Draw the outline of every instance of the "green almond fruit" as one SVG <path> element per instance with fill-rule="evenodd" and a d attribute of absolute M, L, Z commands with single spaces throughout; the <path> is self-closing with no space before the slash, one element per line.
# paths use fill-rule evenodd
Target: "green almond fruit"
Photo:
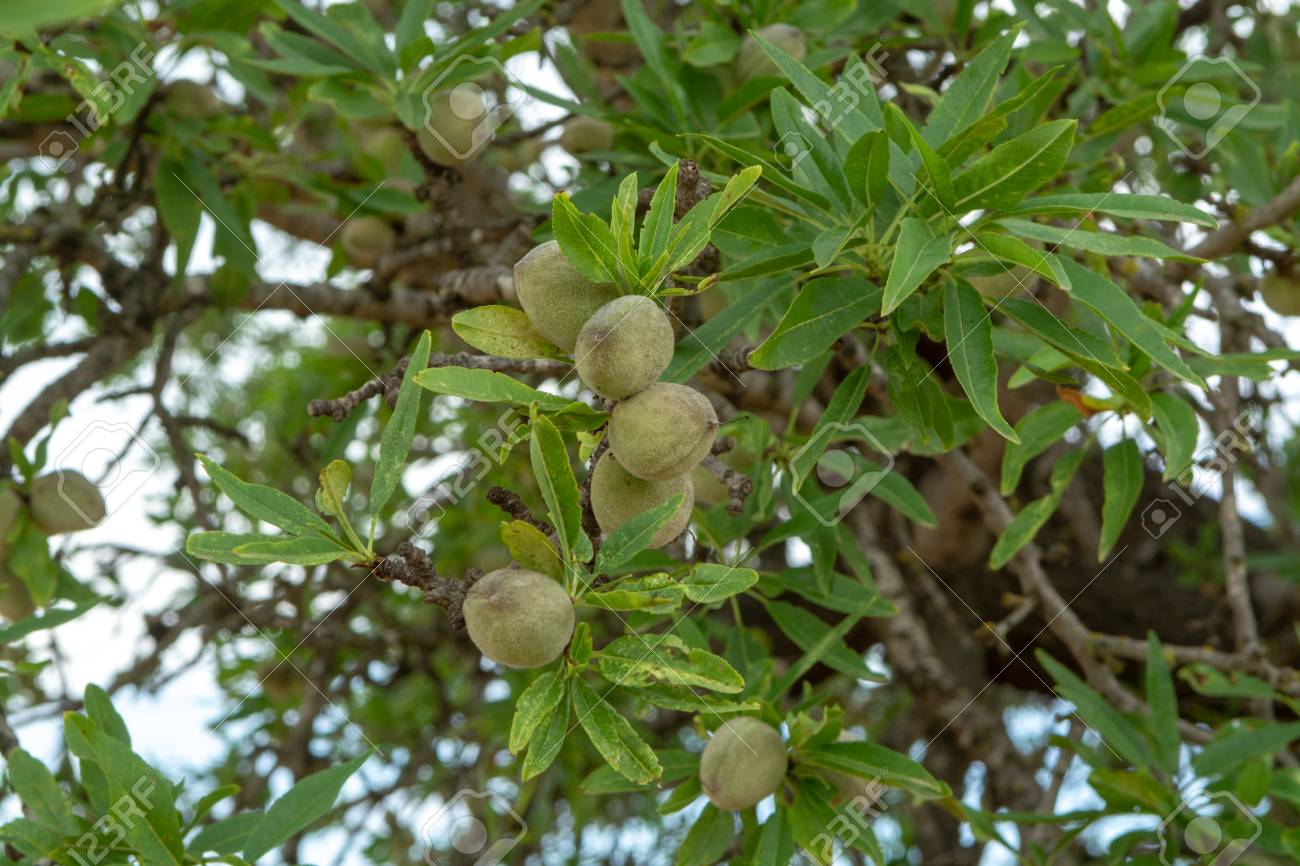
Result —
<path fill-rule="evenodd" d="M 1265 303 L 1275 312 L 1283 316 L 1300 316 L 1300 275 L 1285 274 L 1273 271 L 1262 279 L 1260 285 L 1260 293 Z"/>
<path fill-rule="evenodd" d="M 557 242 L 552 240 L 537 246 L 517 262 L 514 268 L 514 289 L 520 305 L 538 332 L 566 352 L 573 352 L 581 328 L 601 307 L 619 297 L 619 289 L 612 283 L 595 283 L 585 278 L 564 255 Z"/>
<path fill-rule="evenodd" d="M 493 661 L 512 668 L 534 668 L 548 664 L 560 656 L 571 638 L 575 622 L 573 605 L 568 595 L 556 580 L 538 572 L 520 568 L 505 568 L 491 572 L 475 582 L 466 595 L 462 609 L 470 638 L 483 654 Z"/>
<path fill-rule="evenodd" d="M 679 536 L 689 523 L 694 503 L 694 486 L 690 473 L 665 481 L 649 481 L 635 477 L 624 469 L 613 454 L 607 451 L 598 461 L 592 475 L 591 494 L 592 509 L 602 532 L 607 536 L 629 519 L 663 504 L 679 494 L 685 497 L 676 514 L 653 536 L 649 547 L 656 548 L 664 546 Z"/>
<path fill-rule="evenodd" d="M 672 360 L 675 345 L 672 326 L 665 311 L 653 299 L 638 295 L 627 295 L 609 302 L 596 311 L 582 327 L 573 350 L 579 375 L 585 384 L 598 394 L 611 400 L 622 400 L 645 389 L 655 381 Z"/>
<path fill-rule="evenodd" d="M 106 505 L 99 488 L 80 473 L 68 470 L 61 470 L 35 478 L 32 482 L 30 496 L 31 516 L 40 529 L 50 535 L 80 531 L 92 528 L 102 522 L 106 514 Z"/>
<path fill-rule="evenodd" d="M 614 126 L 601 119 L 583 116 L 577 116 L 565 123 L 559 142 L 562 147 L 572 155 L 579 155 L 593 151 L 606 151 L 612 147 L 615 134 Z"/>
<path fill-rule="evenodd" d="M 636 477 L 648 480 L 665 480 L 690 472 L 711 450 L 719 425 L 715 410 L 707 398 L 697 390 L 678 384 L 657 382 L 615 405 L 609 424 L 610 449 L 624 468 Z"/>
<path fill-rule="evenodd" d="M 424 154 L 435 164 L 450 168 L 455 167 L 474 156 L 491 135 L 495 127 L 488 115 L 488 110 L 478 86 L 467 83 L 430 95 L 428 105 L 427 128 L 417 130 L 417 141 Z"/>
<path fill-rule="evenodd" d="M 788 769 L 788 757 L 785 744 L 776 729 L 756 718 L 740 717 L 727 720 L 713 733 L 701 756 L 699 776 L 704 793 L 716 807 L 727 810 L 740 810 L 750 808 L 777 791 Z"/>
<path fill-rule="evenodd" d="M 373 216 L 361 216 L 349 220 L 344 226 L 341 241 L 342 248 L 352 262 L 362 267 L 371 267 L 394 249 L 396 242 L 396 231 L 383 219 Z"/>

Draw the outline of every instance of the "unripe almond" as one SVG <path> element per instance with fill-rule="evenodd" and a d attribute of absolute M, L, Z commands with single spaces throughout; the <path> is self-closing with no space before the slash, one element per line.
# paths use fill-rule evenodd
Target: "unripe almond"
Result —
<path fill-rule="evenodd" d="M 585 278 L 564 255 L 557 242 L 552 240 L 535 247 L 514 265 L 514 289 L 520 305 L 537 331 L 561 349 L 572 353 L 581 329 L 597 310 L 619 296 L 619 289 L 611 283 L 595 283 Z"/>
<path fill-rule="evenodd" d="M 383 126 L 378 128 L 366 130 L 362 134 L 361 142 L 362 150 L 385 168 L 395 172 L 401 166 L 403 157 L 407 150 L 406 139 L 401 131 L 391 126 Z"/>
<path fill-rule="evenodd" d="M 608 536 L 627 520 L 664 503 L 680 493 L 685 497 L 676 514 L 653 536 L 649 548 L 662 547 L 679 536 L 689 523 L 694 503 L 694 490 L 692 478 L 688 473 L 666 481 L 647 481 L 633 476 L 622 467 L 612 453 L 607 452 L 598 460 L 592 476 L 591 493 L 592 509 L 602 532 Z"/>
<path fill-rule="evenodd" d="M 67 470 L 60 470 L 33 479 L 30 495 L 30 509 L 33 520 L 48 535 L 81 531 L 97 526 L 106 516 L 106 505 L 98 487 L 78 472 Z"/>
<path fill-rule="evenodd" d="M 463 606 L 465 621 L 471 639 L 484 655 L 496 662 L 514 668 L 532 668 L 545 665 L 558 658 L 571 638 L 575 621 L 573 605 L 568 595 L 556 580 L 537 572 L 520 568 L 505 568 L 489 573 L 475 582 L 466 595 Z"/>
<path fill-rule="evenodd" d="M 351 261 L 362 267 L 371 267 L 395 248 L 396 234 L 393 228 L 383 219 L 373 216 L 361 216 L 349 220 L 343 230 L 341 243 L 344 250 Z"/>
<path fill-rule="evenodd" d="M 609 150 L 613 143 L 615 131 L 611 124 L 601 119 L 582 116 L 577 116 L 565 123 L 559 142 L 564 149 L 574 156 L 589 152 Z"/>
<path fill-rule="evenodd" d="M 1273 271 L 1262 279 L 1260 286 L 1261 295 L 1264 301 L 1274 312 L 1284 316 L 1300 316 L 1300 274 L 1284 273 Z"/>
<path fill-rule="evenodd" d="M 430 95 L 427 122 L 430 128 L 417 130 L 417 138 L 420 148 L 433 163 L 446 167 L 454 167 L 473 156 L 487 140 L 494 128 L 487 117 L 487 107 L 477 86 L 467 83 Z"/>
<path fill-rule="evenodd" d="M 609 399 L 620 400 L 642 391 L 655 381 L 672 360 L 674 349 L 673 329 L 666 314 L 656 301 L 641 295 L 626 295 L 609 302 L 596 311 L 582 327 L 573 350 L 579 375 L 585 384 L 598 394 Z"/>
<path fill-rule="evenodd" d="M 742 80 L 747 80 L 761 76 L 781 74 L 779 69 L 752 36 L 746 36 L 740 47 L 737 60 L 737 73 Z M 777 23 L 758 29 L 757 34 L 798 60 L 802 60 L 806 54 L 806 47 L 803 33 L 799 28 L 783 23 Z"/>
<path fill-rule="evenodd" d="M 788 769 L 788 757 L 785 745 L 776 729 L 756 718 L 741 717 L 725 721 L 712 735 L 701 756 L 699 775 L 703 791 L 712 803 L 720 809 L 739 810 L 749 808 L 777 791 Z"/>
<path fill-rule="evenodd" d="M 639 478 L 650 480 L 665 480 L 687 473 L 709 453 L 714 441 L 719 422 L 713 406 L 703 394 L 687 386 L 671 383 L 657 382 L 614 406 L 609 425 L 610 448 L 624 469 Z"/>

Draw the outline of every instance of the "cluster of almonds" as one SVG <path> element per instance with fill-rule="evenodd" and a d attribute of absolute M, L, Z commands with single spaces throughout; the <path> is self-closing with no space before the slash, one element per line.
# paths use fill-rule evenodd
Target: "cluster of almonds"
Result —
<path fill-rule="evenodd" d="M 8 571 L 9 537 L 23 509 L 27 509 L 35 526 L 48 536 L 86 530 L 102 521 L 106 513 L 106 504 L 97 486 L 76 471 L 61 470 L 36 477 L 32 482 L 26 499 L 10 487 L 0 487 L 0 616 L 11 621 L 22 619 L 33 613 L 35 606 L 25 583 Z"/>
<path fill-rule="evenodd" d="M 627 520 L 681 495 L 684 501 L 651 541 L 651 547 L 661 547 L 679 536 L 689 521 L 694 502 L 693 468 L 710 452 L 719 424 L 715 411 L 705 396 L 689 387 L 656 381 L 672 359 L 675 341 L 672 326 L 660 304 L 645 296 L 621 295 L 615 285 L 594 283 L 582 276 L 552 240 L 533 249 L 515 265 L 515 290 L 522 307 L 539 334 L 574 355 L 579 376 L 596 394 L 616 402 L 608 427 L 609 448 L 596 463 L 591 480 L 591 506 L 602 533 L 610 534 Z M 488 658 L 510 667 L 531 668 L 549 664 L 562 653 L 574 630 L 573 606 L 564 589 L 552 578 L 531 570 L 511 567 L 494 571 L 474 583 L 465 596 L 463 611 L 470 638 Z"/>
<path fill-rule="evenodd" d="M 676 339 L 667 314 L 657 301 L 642 295 L 619 295 L 616 286 L 593 283 L 580 275 L 553 240 L 532 250 L 515 266 L 515 288 L 520 304 L 539 333 L 574 356 L 579 377 L 595 393 L 615 403 L 608 426 L 608 449 L 598 460 L 591 479 L 591 506 L 602 532 L 610 534 L 626 521 L 681 494 L 683 503 L 650 543 L 659 548 L 678 537 L 688 524 L 695 498 L 691 471 L 710 452 L 720 422 L 706 396 L 687 386 L 657 381 L 672 359 Z"/>

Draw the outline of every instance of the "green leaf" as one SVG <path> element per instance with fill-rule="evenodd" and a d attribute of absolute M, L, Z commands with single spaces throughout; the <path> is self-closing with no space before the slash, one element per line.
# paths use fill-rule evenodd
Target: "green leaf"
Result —
<path fill-rule="evenodd" d="M 144 819 L 123 822 L 122 829 L 126 840 L 139 849 L 141 861 L 162 866 L 181 866 L 183 851 L 180 822 L 175 806 L 175 793 L 170 783 L 159 772 L 144 761 L 123 741 L 107 733 L 93 719 L 69 712 L 64 717 L 64 731 L 70 750 L 80 758 L 84 784 L 87 766 L 94 767 L 102 780 L 105 805 L 127 803 L 143 814 Z"/>
<path fill-rule="evenodd" d="M 888 135 L 883 129 L 863 134 L 854 144 L 845 158 L 844 171 L 852 192 L 861 202 L 869 206 L 877 206 L 881 201 L 887 188 L 890 153 Z"/>
<path fill-rule="evenodd" d="M 352 32 L 328 16 L 318 13 L 294 0 L 276 0 L 276 5 L 303 28 L 334 47 L 347 56 L 359 66 L 385 78 L 390 77 L 395 70 L 395 60 L 382 41 L 371 42 Z"/>
<path fill-rule="evenodd" d="M 1104 497 L 1098 559 L 1103 560 L 1107 557 L 1125 526 L 1141 491 L 1144 480 L 1144 470 L 1141 453 L 1135 441 L 1131 439 L 1123 439 L 1104 451 L 1103 462 Z"/>
<path fill-rule="evenodd" d="M 774 370 L 802 364 L 821 354 L 839 337 L 879 309 L 881 289 L 868 281 L 858 278 L 822 278 L 808 282 L 796 296 L 773 332 L 749 356 L 750 364 L 759 369 Z"/>
<path fill-rule="evenodd" d="M 978 209 L 998 209 L 1013 205 L 1026 195 L 1057 176 L 1069 155 L 1073 142 L 1077 121 L 1064 119 L 1050 122 L 1000 145 L 978 160 L 954 179 L 955 200 L 953 210 L 956 215 Z"/>
<path fill-rule="evenodd" d="M 977 120 L 987 109 L 1000 77 L 1008 62 L 1014 41 L 1020 32 L 1020 28 L 1013 28 L 987 44 L 962 70 L 944 92 L 940 101 L 929 114 L 923 132 L 924 140 L 937 149 L 957 131 L 964 129 Z"/>
<path fill-rule="evenodd" d="M 1070 193 L 1038 197 L 1024 200 L 1002 213 L 1007 216 L 1031 215 L 1060 216 L 1097 213 L 1125 218 L 1185 222 L 1216 229 L 1217 219 L 1195 207 L 1164 196 L 1109 193 Z"/>
<path fill-rule="evenodd" d="M 240 851 L 245 845 L 252 831 L 262 822 L 263 816 L 260 812 L 249 812 L 234 815 L 204 827 L 191 840 L 188 847 L 193 854 L 211 852 L 224 855 L 232 855 Z"/>
<path fill-rule="evenodd" d="M 261 820 L 251 831 L 244 845 L 243 858 L 254 862 L 290 838 L 306 829 L 331 808 L 347 780 L 360 769 L 370 756 L 369 751 L 345 763 L 311 774 L 297 783 L 268 807 Z"/>
<path fill-rule="evenodd" d="M 998 539 L 989 555 L 989 567 L 994 570 L 1002 568 L 1017 552 L 1032 540 L 1058 506 L 1060 499 L 1086 454 L 1086 449 L 1081 448 L 1069 451 L 1053 465 L 1051 475 L 1051 493 L 1028 504 L 1018 512 Z"/>
<path fill-rule="evenodd" d="M 1014 237 L 986 231 L 976 232 L 976 242 L 984 251 L 997 258 L 1026 267 L 1068 292 L 1071 288 L 1068 278 L 1054 257 L 1049 256 Z"/>
<path fill-rule="evenodd" d="M 1010 496 L 1018 485 L 1024 468 L 1030 460 L 1042 453 L 1082 420 L 1082 415 L 1072 404 L 1065 401 L 1055 401 L 1036 408 L 1018 421 L 1014 426 L 1020 442 L 1007 444 L 1003 454 L 1000 489 L 1003 496 Z"/>
<path fill-rule="evenodd" d="M 1072 289 L 1071 296 L 1090 308 L 1119 331 L 1123 336 L 1171 373 L 1203 389 L 1208 387 L 1165 342 L 1161 333 L 1154 323 L 1143 314 L 1131 297 L 1122 288 L 1099 274 L 1067 258 L 1057 257 L 1071 281 Z"/>
<path fill-rule="evenodd" d="M 1163 481 L 1168 481 L 1182 477 L 1191 466 L 1195 451 L 1199 432 L 1199 426 L 1195 410 L 1184 400 L 1175 394 L 1167 392 L 1157 392 L 1150 395 L 1154 418 L 1161 440 L 1161 450 L 1165 458 Z"/>
<path fill-rule="evenodd" d="M 369 506 L 370 515 L 378 515 L 400 483 L 419 415 L 420 391 L 416 388 L 418 375 L 426 371 L 432 342 L 432 334 L 425 330 L 410 356 L 398 395 L 394 410 L 383 431 L 379 456 L 371 486 Z"/>
<path fill-rule="evenodd" d="M 820 642 L 829 628 L 825 622 L 806 608 L 774 600 L 766 602 L 767 610 L 780 629 L 803 651 L 821 650 Z M 882 682 L 886 679 L 869 668 L 863 660 L 861 653 L 854 651 L 841 638 L 823 652 L 822 661 L 831 668 L 852 677 L 870 682 Z"/>
<path fill-rule="evenodd" d="M 859 741 L 848 741 L 831 743 L 803 752 L 803 759 L 810 765 L 866 779 L 878 779 L 888 786 L 904 789 L 924 799 L 935 799 L 952 796 L 951 788 L 944 782 L 937 779 L 922 766 L 906 756 L 873 742 Z"/>
<path fill-rule="evenodd" d="M 684 494 L 672 496 L 668 501 L 622 523 L 603 543 L 595 561 L 594 573 L 598 576 L 608 573 L 620 567 L 649 546 L 655 534 L 672 518 L 684 501 Z"/>
<path fill-rule="evenodd" d="M 866 101 L 875 104 L 874 88 L 862 79 L 842 81 L 833 86 L 827 84 L 797 59 L 752 30 L 750 36 L 790 82 L 808 104 L 818 112 L 822 120 L 842 136 L 846 142 L 852 142 L 868 132 L 879 128 L 879 123 L 873 122 L 860 106 Z M 841 94 L 846 94 L 852 88 L 853 98 Z M 847 64 L 844 71 L 849 72 Z"/>
<path fill-rule="evenodd" d="M 254 533 L 233 533 L 221 531 L 194 532 L 186 539 L 186 552 L 192 556 L 218 563 L 234 565 L 256 564 L 262 561 L 255 557 L 246 557 L 236 552 L 238 548 L 248 544 L 266 540 L 270 537 Z"/>
<path fill-rule="evenodd" d="M 562 581 L 564 574 L 564 561 L 552 542 L 541 530 L 526 521 L 516 520 L 501 523 L 501 539 L 510 552 L 512 558 L 516 560 L 524 567 L 550 576 Z"/>
<path fill-rule="evenodd" d="M 628 781 L 608 766 L 601 766 L 591 772 L 581 783 L 581 789 L 584 794 L 600 796 L 646 790 L 645 786 Z M 663 768 L 663 772 L 658 784 L 672 783 L 697 775 L 700 761 L 699 755 L 680 749 L 663 749 L 657 753 Z"/>
<path fill-rule="evenodd" d="M 1157 763 L 1171 777 L 1176 774 L 1179 766 L 1180 736 L 1178 725 L 1177 697 L 1173 678 L 1166 662 L 1161 644 L 1155 632 L 1149 630 L 1145 682 L 1146 700 L 1151 712 L 1151 725 Z"/>
<path fill-rule="evenodd" d="M 628 721 L 618 713 L 581 679 L 575 679 L 571 690 L 574 711 L 578 716 L 582 727 L 597 750 L 614 769 L 630 781 L 646 784 L 660 777 L 663 768 L 654 752 L 636 732 Z"/>
<path fill-rule="evenodd" d="M 550 419 L 535 413 L 532 419 L 530 443 L 530 459 L 534 475 L 557 533 L 562 553 L 567 557 L 578 550 L 582 536 L 580 493 L 562 436 Z"/>
<path fill-rule="evenodd" d="M 889 315 L 939 267 L 949 260 L 954 238 L 951 233 L 934 237 L 923 220 L 910 217 L 901 222 L 899 235 L 884 292 L 882 315 Z"/>
<path fill-rule="evenodd" d="M 689 599 L 697 604 L 711 604 L 730 597 L 748 589 L 758 581 L 758 574 L 754 569 L 717 563 L 699 563 L 686 575 L 682 578 L 680 584 Z"/>
<path fill-rule="evenodd" d="M 19 747 L 8 755 L 8 779 L 28 815 L 42 826 L 59 835 L 74 835 L 78 826 L 74 818 L 67 796 L 52 773 L 41 762 Z"/>
<path fill-rule="evenodd" d="M 1123 370 L 1127 368 L 1107 343 L 1088 331 L 1066 325 L 1038 302 L 1005 297 L 998 305 L 997 310 L 1007 315 L 1056 348 L 1073 358 L 1082 358 L 1114 370 Z"/>
<path fill-rule="evenodd" d="M 1192 761 L 1192 767 L 1198 776 L 1225 775 L 1244 763 L 1257 757 L 1282 752 L 1294 741 L 1300 738 L 1300 721 L 1286 724 L 1263 723 L 1252 729 L 1244 730 L 1238 729 L 1222 735 L 1207 745 Z"/>
<path fill-rule="evenodd" d="M 182 166 L 173 160 L 165 158 L 160 160 L 154 174 L 153 187 L 159 215 L 168 234 L 176 245 L 175 273 L 178 279 L 184 276 L 197 238 L 202 211 L 200 200 L 179 180 L 179 175 L 183 170 Z"/>
<path fill-rule="evenodd" d="M 337 518 L 346 523 L 346 506 L 347 494 L 351 481 L 351 467 L 344 461 L 336 459 L 330 462 L 319 474 L 318 503 L 320 510 Z"/>
<path fill-rule="evenodd" d="M 709 803 L 702 811 L 686 835 L 678 851 L 675 866 L 712 866 L 722 860 L 732 844 L 735 834 L 735 818 L 733 812 L 721 810 Z"/>
<path fill-rule="evenodd" d="M 350 552 L 332 539 L 307 536 L 296 538 L 260 538 L 240 545 L 233 550 L 233 555 L 240 558 L 241 563 L 263 563 L 280 562 L 304 565 L 320 565 L 349 557 Z M 357 554 L 352 554 L 352 558 L 357 558 Z"/>
<path fill-rule="evenodd" d="M 1135 727 L 1118 711 L 1074 673 L 1043 650 L 1036 650 L 1035 655 L 1039 662 L 1057 684 L 1057 693 L 1063 699 L 1074 705 L 1081 719 L 1106 745 L 1134 765 L 1145 766 L 1151 761 L 1151 754 L 1146 742 Z"/>
<path fill-rule="evenodd" d="M 0 628 L 0 646 L 7 646 L 33 633 L 55 627 L 74 620 L 98 605 L 103 599 L 96 598 L 69 608 L 48 608 L 40 615 L 28 617 Z"/>
<path fill-rule="evenodd" d="M 639 254 L 642 261 L 655 261 L 667 250 L 672 228 L 676 204 L 679 168 L 680 163 L 675 160 L 665 173 L 653 196 L 639 234 Z"/>
<path fill-rule="evenodd" d="M 253 518 L 267 522 L 295 535 L 321 535 L 328 538 L 333 536 L 331 528 L 320 516 L 287 494 L 270 487 L 243 481 L 203 455 L 198 455 L 199 460 L 216 486 L 224 493 L 243 511 Z"/>
<path fill-rule="evenodd" d="M 668 613 L 680 606 L 683 596 L 682 586 L 664 571 L 643 577 L 626 577 L 602 586 L 599 590 L 588 591 L 576 601 L 580 604 L 612 610 L 633 610 L 651 613 Z"/>
<path fill-rule="evenodd" d="M 1001 219 L 998 223 L 1016 235 L 1052 245 L 1053 251 L 1061 246 L 1092 252 L 1107 256 L 1126 256 L 1198 262 L 1203 260 L 1186 254 L 1152 238 L 1123 235 L 1106 232 L 1082 230 L 1077 226 L 1066 228 L 1013 219 Z"/>
<path fill-rule="evenodd" d="M 540 725 L 530 741 L 526 755 L 521 768 L 521 780 L 526 781 L 544 772 L 555 760 L 566 737 L 570 730 L 569 725 L 570 712 L 568 702 L 563 702 L 545 723 Z"/>
<path fill-rule="evenodd" d="M 127 745 L 131 746 L 131 738 L 126 724 L 113 705 L 107 692 L 98 685 L 90 684 L 85 688 L 84 699 L 86 713 L 101 729 L 107 735 L 113 737 Z"/>
<path fill-rule="evenodd" d="M 552 199 L 552 229 L 566 258 L 587 278 L 598 283 L 619 283 L 618 276 L 622 270 L 616 251 L 616 241 L 608 225 L 595 215 L 582 213 L 574 206 L 566 192 L 561 192 Z M 632 263 L 627 263 L 627 270 L 633 270 Z"/>
<path fill-rule="evenodd" d="M 905 113 L 896 104 L 888 103 L 886 116 L 892 123 L 902 127 L 918 152 L 932 184 L 932 189 L 922 187 L 930 198 L 922 202 L 928 204 L 931 199 L 946 210 L 952 208 L 955 198 L 955 190 L 952 182 L 949 164 L 933 150 Z"/>
<path fill-rule="evenodd" d="M 1019 442 L 1017 434 L 1002 416 L 997 404 L 998 383 L 996 362 L 993 351 L 991 322 L 978 291 L 965 282 L 949 281 L 944 290 L 944 312 L 945 336 L 950 360 L 957 378 L 976 412 L 998 433 L 1012 442 Z"/>
<path fill-rule="evenodd" d="M 459 337 L 471 346 L 492 356 L 523 359 L 556 357 L 564 353 L 539 333 L 522 310 L 501 305 L 483 305 L 458 312 L 452 319 L 452 328 Z"/>
<path fill-rule="evenodd" d="M 0 21 L 0 33 L 10 36 L 16 36 L 31 31 L 93 16 L 116 4 L 117 0 L 46 0 L 40 3 L 17 2 L 5 3 Z"/>
<path fill-rule="evenodd" d="M 511 754 L 517 754 L 525 748 L 538 730 L 544 728 L 566 697 L 568 681 L 561 671 L 548 671 L 537 677 L 517 698 L 509 736 L 508 747 Z"/>
<path fill-rule="evenodd" d="M 681 638 L 670 634 L 632 634 L 614 639 L 595 655 L 602 676 L 612 684 L 631 687 L 647 687 L 659 684 L 671 686 L 698 687 L 729 694 L 740 693 L 744 688 L 744 680 L 725 660 L 706 650 L 687 645 Z"/>
<path fill-rule="evenodd" d="M 754 858 L 749 866 L 787 866 L 794 862 L 795 844 L 786 809 L 780 803 L 776 810 L 761 827 L 755 849 Z"/>

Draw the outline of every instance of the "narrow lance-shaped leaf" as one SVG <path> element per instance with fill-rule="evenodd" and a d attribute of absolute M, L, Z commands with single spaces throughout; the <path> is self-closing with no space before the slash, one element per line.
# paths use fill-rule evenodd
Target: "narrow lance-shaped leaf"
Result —
<path fill-rule="evenodd" d="M 951 363 L 957 378 L 969 398 L 974 409 L 996 432 L 1012 442 L 1019 442 L 1019 437 L 1001 414 L 997 402 L 998 383 L 997 376 L 997 365 L 993 350 L 991 321 L 978 291 L 965 282 L 949 281 L 944 290 L 944 310 L 945 338 Z"/>
<path fill-rule="evenodd" d="M 1141 453 L 1136 442 L 1131 439 L 1123 439 L 1110 447 L 1103 453 L 1103 477 L 1104 497 L 1098 559 L 1103 561 L 1110 552 L 1124 528 L 1141 492 L 1144 479 L 1144 470 Z"/>
<path fill-rule="evenodd" d="M 270 805 L 260 821 L 249 834 L 244 846 L 243 857 L 249 861 L 255 861 L 288 839 L 307 828 L 331 808 L 347 780 L 370 758 L 368 752 L 348 762 L 306 776 Z"/>
<path fill-rule="evenodd" d="M 369 508 L 371 514 L 376 515 L 384 507 L 399 484 L 413 437 L 418 416 L 421 392 L 416 383 L 416 377 L 427 368 L 432 338 L 429 332 L 425 330 L 410 356 L 394 410 L 382 434 L 379 456 L 371 486 Z"/>
<path fill-rule="evenodd" d="M 560 671 L 547 671 L 536 678 L 517 698 L 509 736 L 508 746 L 511 754 L 517 754 L 525 748 L 538 730 L 547 725 L 566 696 L 568 680 Z"/>
<path fill-rule="evenodd" d="M 1013 204 L 1057 175 L 1068 157 L 1073 143 L 1077 122 L 1073 119 L 1052 121 L 998 146 L 975 162 L 953 180 L 955 196 L 953 211 L 958 215 L 972 210 L 1002 208 Z"/>
<path fill-rule="evenodd" d="M 648 547 L 654 536 L 671 518 L 682 504 L 683 494 L 672 496 L 668 501 L 624 522 L 603 542 L 595 564 L 596 575 L 605 574 L 619 567 Z"/>
<path fill-rule="evenodd" d="M 572 691 L 573 707 L 582 727 L 597 750 L 616 771 L 633 782 L 648 783 L 661 776 L 662 767 L 654 752 L 636 732 L 628 721 L 616 711 L 582 680 L 574 679 Z"/>
<path fill-rule="evenodd" d="M 1162 645 L 1153 630 L 1148 633 L 1148 646 L 1145 679 L 1146 700 L 1151 712 L 1151 723 L 1157 761 L 1165 772 L 1172 776 L 1176 773 L 1179 765 L 1180 735 L 1178 724 L 1178 711 L 1175 685 L 1164 655 Z"/>
<path fill-rule="evenodd" d="M 581 508 L 579 490 L 563 439 L 553 423 L 547 418 L 535 412 L 532 419 L 530 455 L 533 472 L 557 532 L 562 550 L 566 557 L 575 550 L 581 533 Z"/>
<path fill-rule="evenodd" d="M 901 222 L 898 241 L 894 248 L 894 255 L 884 291 L 881 315 L 889 315 L 939 267 L 948 261 L 953 241 L 951 233 L 934 237 L 923 220 L 909 217 Z"/>
<path fill-rule="evenodd" d="M 862 278 L 822 278 L 808 282 L 796 296 L 774 330 L 749 356 L 750 363 L 758 369 L 775 370 L 805 363 L 823 352 L 838 338 L 879 309 L 880 288 Z"/>
<path fill-rule="evenodd" d="M 256 519 L 265 521 L 289 532 L 300 535 L 318 534 L 327 537 L 333 537 L 332 529 L 320 516 L 292 497 L 271 487 L 243 481 L 203 455 L 197 456 L 216 486 L 224 493 L 243 511 Z"/>

